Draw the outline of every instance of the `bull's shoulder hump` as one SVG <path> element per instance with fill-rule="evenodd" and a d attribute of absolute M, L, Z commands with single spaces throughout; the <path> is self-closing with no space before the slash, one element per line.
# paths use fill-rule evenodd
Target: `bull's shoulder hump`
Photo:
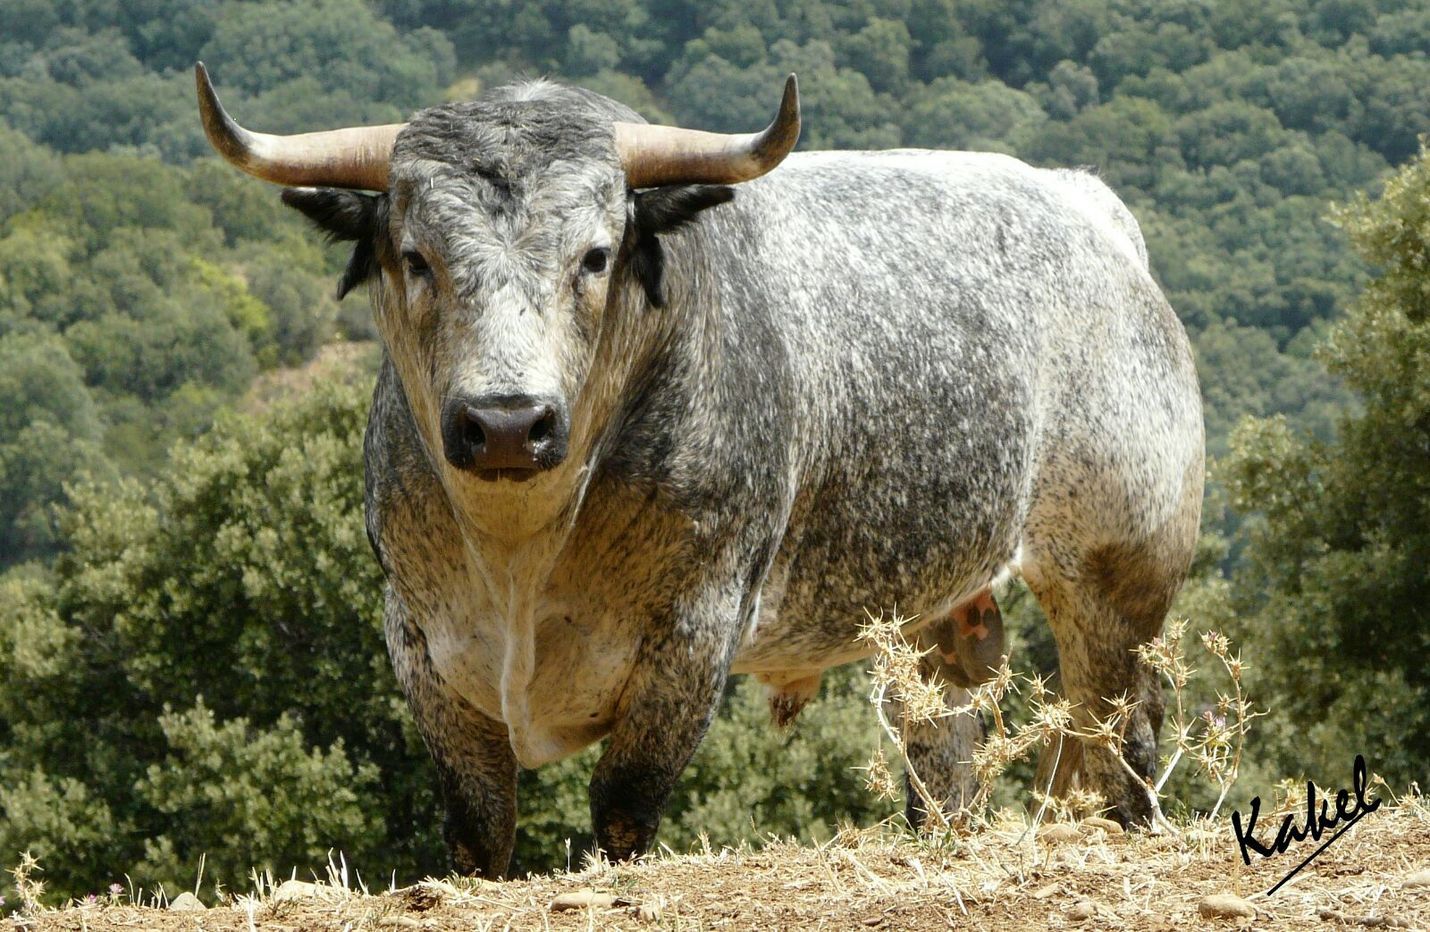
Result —
<path fill-rule="evenodd" d="M 872 151 L 838 150 L 794 153 L 769 177 L 773 180 L 784 179 L 795 181 L 798 176 L 847 177 L 853 180 L 892 173 L 912 178 L 923 177 L 943 183 L 957 185 L 967 182 L 1001 179 L 1010 184 L 1034 182 L 1041 171 L 1011 156 L 995 153 L 950 150 L 892 149 Z"/>
<path fill-rule="evenodd" d="M 973 207 L 994 207 L 1015 213 L 1028 212 L 1039 214 L 1044 224 L 1057 225 L 1059 219 L 1094 226 L 1145 270 L 1147 266 L 1147 251 L 1137 220 L 1119 197 L 1094 172 L 1078 169 L 1050 169 L 1035 167 L 1012 156 L 996 153 L 947 150 L 895 149 L 875 151 L 824 151 L 792 154 L 777 170 L 759 182 L 772 197 L 812 198 L 826 201 L 878 191 L 904 194 L 916 209 L 920 193 L 940 192 L 953 201 Z"/>

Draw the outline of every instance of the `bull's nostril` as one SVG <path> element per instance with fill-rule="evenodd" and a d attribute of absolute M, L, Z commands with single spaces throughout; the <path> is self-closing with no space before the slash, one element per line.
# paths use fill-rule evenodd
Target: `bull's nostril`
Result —
<path fill-rule="evenodd" d="M 528 440 L 530 444 L 538 444 L 551 435 L 555 428 L 556 420 L 554 411 L 547 410 L 534 424 L 529 431 Z"/>
<path fill-rule="evenodd" d="M 484 445 L 486 440 L 485 434 L 479 421 L 477 413 L 469 410 L 468 415 L 464 420 L 463 431 L 463 438 L 470 448 L 475 449 Z"/>

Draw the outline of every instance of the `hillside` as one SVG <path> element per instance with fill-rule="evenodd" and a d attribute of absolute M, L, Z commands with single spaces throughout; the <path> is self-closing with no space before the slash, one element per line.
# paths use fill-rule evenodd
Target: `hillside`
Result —
<path fill-rule="evenodd" d="M 361 294 L 337 306 L 329 296 L 342 256 L 322 252 L 266 186 L 213 163 L 196 118 L 190 68 L 205 59 L 234 115 L 255 128 L 282 132 L 395 119 L 519 75 L 547 75 L 608 93 L 658 120 L 714 130 L 747 130 L 763 124 L 784 73 L 798 71 L 805 98 L 804 148 L 946 147 L 1006 151 L 1042 165 L 1086 166 L 1101 174 L 1132 207 L 1147 239 L 1154 270 L 1193 335 L 1202 372 L 1211 452 L 1225 453 L 1229 430 L 1239 416 L 1281 414 L 1326 438 L 1350 398 L 1309 352 L 1365 274 L 1329 213 L 1415 154 L 1417 133 L 1430 126 L 1430 10 L 1406 0 L 1277 0 L 1261 4 L 1104 0 L 944 3 L 927 0 L 761 4 L 683 0 L 544 0 L 524 5 L 488 0 L 364 0 L 82 3 L 8 5 L 0 62 L 0 365 L 44 357 L 45 378 L 27 373 L 15 407 L 0 423 L 0 566 L 54 554 L 57 534 L 47 510 L 78 475 L 149 475 L 174 439 L 200 433 L 259 370 L 306 361 L 328 337 L 372 338 Z"/>

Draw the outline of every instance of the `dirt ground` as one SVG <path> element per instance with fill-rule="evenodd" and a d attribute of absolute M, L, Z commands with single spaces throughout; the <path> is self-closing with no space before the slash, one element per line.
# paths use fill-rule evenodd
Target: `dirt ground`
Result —
<path fill-rule="evenodd" d="M 714 929 L 1171 929 L 1189 926 L 1270 929 L 1343 926 L 1430 929 L 1430 808 L 1416 800 L 1369 813 L 1271 897 L 1264 893 L 1318 846 L 1309 838 L 1279 855 L 1244 866 L 1226 819 L 1217 829 L 1183 828 L 1174 835 L 1125 834 L 1084 823 L 1030 833 L 1011 821 L 939 844 L 916 843 L 870 832 L 848 833 L 817 849 L 777 841 L 759 850 L 713 851 L 678 856 L 667 853 L 633 865 L 595 865 L 579 872 L 495 883 L 450 878 L 371 895 L 335 882 L 286 884 L 199 910 L 95 904 L 9 918 L 16 930 L 285 930 Z M 1209 895 L 1239 896 L 1232 906 L 1255 914 L 1208 919 Z"/>

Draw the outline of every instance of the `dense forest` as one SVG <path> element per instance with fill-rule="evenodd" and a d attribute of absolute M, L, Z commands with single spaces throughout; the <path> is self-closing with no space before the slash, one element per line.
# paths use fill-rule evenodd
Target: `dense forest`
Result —
<path fill-rule="evenodd" d="M 1420 0 L 863 0 L 533 0 L 265 0 L 2 0 L 0 10 L 0 569 L 0 860 L 33 848 L 61 894 L 97 889 L 123 874 L 183 886 L 204 851 L 214 879 L 241 884 L 249 865 L 317 867 L 336 846 L 375 876 L 441 869 L 429 768 L 388 670 L 378 627 L 381 582 L 362 533 L 360 435 L 366 405 L 362 366 L 271 410 L 236 410 L 265 372 L 307 364 L 329 340 L 373 338 L 364 296 L 332 297 L 343 257 L 283 211 L 273 190 L 211 159 L 195 114 L 191 64 L 206 61 L 230 110 L 251 127 L 282 132 L 395 119 L 520 75 L 548 75 L 613 95 L 655 120 L 717 130 L 753 130 L 767 119 L 785 72 L 799 73 L 805 104 L 804 148 L 920 146 L 1001 150 L 1037 164 L 1093 168 L 1126 200 L 1144 229 L 1154 271 L 1194 339 L 1214 463 L 1199 573 L 1180 607 L 1198 627 L 1226 627 L 1246 644 L 1269 715 L 1252 749 L 1256 777 L 1339 776 L 1357 750 L 1398 784 L 1430 777 L 1430 624 L 1424 567 L 1430 557 L 1430 340 L 1426 334 L 1430 172 L 1416 136 L 1430 128 L 1430 4 Z M 739 686 L 692 767 L 662 837 L 677 846 L 705 831 L 718 843 L 770 831 L 808 836 L 887 814 L 854 772 L 876 740 L 857 673 L 835 676 L 791 737 L 767 732 L 756 692 Z M 549 868 L 584 831 L 586 755 L 524 778 L 521 865 Z M 1014 600 L 1024 663 L 1047 664 L 1050 641 L 1025 600 Z"/>

